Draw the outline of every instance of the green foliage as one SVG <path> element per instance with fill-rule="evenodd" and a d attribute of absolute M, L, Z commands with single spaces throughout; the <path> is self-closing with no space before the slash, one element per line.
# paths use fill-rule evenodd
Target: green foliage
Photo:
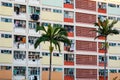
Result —
<path fill-rule="evenodd" d="M 119 34 L 119 31 L 113 28 L 113 27 L 117 22 L 117 20 L 113 20 L 110 24 L 109 21 L 108 19 L 107 19 L 103 21 L 102 22 L 99 18 L 99 22 L 94 24 L 94 25 L 98 27 L 98 29 L 93 31 L 96 31 L 98 34 L 99 35 L 95 37 L 95 39 L 99 37 L 107 37 L 108 35 Z"/>
<path fill-rule="evenodd" d="M 71 43 L 69 39 L 67 37 L 67 33 L 66 29 L 63 28 L 57 25 L 52 27 L 49 23 L 47 30 L 46 28 L 45 30 L 45 28 L 42 24 L 42 26 L 37 25 L 36 32 L 37 30 L 37 32 L 41 30 L 41 31 L 45 32 L 36 40 L 34 47 L 37 48 L 37 45 L 38 47 L 41 42 L 46 42 L 47 41 L 51 43 L 49 44 L 54 44 L 56 49 L 58 48 L 59 52 L 61 51 L 60 46 L 60 42 L 67 43 L 65 44 L 71 45 Z M 52 47 L 51 45 L 50 47 Z"/>

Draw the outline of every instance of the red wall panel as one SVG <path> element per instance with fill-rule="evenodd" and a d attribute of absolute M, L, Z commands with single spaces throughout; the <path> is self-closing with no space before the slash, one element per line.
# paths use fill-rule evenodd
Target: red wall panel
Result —
<path fill-rule="evenodd" d="M 90 37 L 94 38 L 96 36 L 96 32 L 91 30 L 97 30 L 94 28 L 89 28 L 78 26 L 76 26 L 76 36 L 85 37 Z"/>
<path fill-rule="evenodd" d="M 76 78 L 91 78 L 96 79 L 97 77 L 97 69 L 76 69 Z"/>
<path fill-rule="evenodd" d="M 81 23 L 94 24 L 96 21 L 96 15 L 91 14 L 81 13 L 76 12 L 76 22 Z"/>
<path fill-rule="evenodd" d="M 96 2 L 95 1 L 87 0 L 76 0 L 75 4 L 76 2 L 76 8 L 80 9 L 84 9 L 89 10 L 96 11 Z"/>
<path fill-rule="evenodd" d="M 96 42 L 88 41 L 76 40 L 76 50 L 91 51 L 97 51 L 97 43 Z"/>
<path fill-rule="evenodd" d="M 77 54 L 76 57 L 76 64 L 87 65 L 97 65 L 97 56 L 93 55 L 81 55 Z"/>

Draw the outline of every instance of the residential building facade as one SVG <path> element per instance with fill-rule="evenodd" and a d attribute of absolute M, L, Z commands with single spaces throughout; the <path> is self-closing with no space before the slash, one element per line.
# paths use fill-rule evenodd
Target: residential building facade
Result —
<path fill-rule="evenodd" d="M 71 41 L 72 43 L 70 47 L 66 44 L 61 43 L 61 53 L 59 53 L 57 49 L 55 49 L 52 55 L 52 80 L 105 80 L 103 79 L 104 71 L 104 50 L 105 52 L 104 43 L 104 38 L 102 37 L 94 41 L 95 36 L 97 36 L 97 33 L 92 31 L 98 28 L 93 24 L 99 20 L 97 19 L 101 19 L 103 20 L 107 18 L 111 21 L 115 19 L 119 21 L 118 22 L 115 26 L 115 28 L 119 30 L 120 26 L 120 6 L 118 3 L 108 2 L 109 0 L 94 1 L 90 0 L 0 0 L 0 80 L 34 80 L 35 77 L 37 77 L 37 80 L 48 80 L 49 62 L 49 43 L 41 43 L 35 50 L 34 46 L 35 40 L 43 33 L 42 31 L 38 32 L 35 31 L 37 23 L 42 24 L 47 27 L 47 25 L 51 24 L 52 25 L 58 25 L 65 28 L 66 29 L 68 33 L 68 37 Z M 109 47 L 107 51 L 107 67 L 106 76 L 107 80 L 111 80 L 117 76 L 119 80 L 120 76 L 120 51 L 119 53 L 120 45 L 120 35 L 115 35 L 111 36 L 108 36 Z"/>

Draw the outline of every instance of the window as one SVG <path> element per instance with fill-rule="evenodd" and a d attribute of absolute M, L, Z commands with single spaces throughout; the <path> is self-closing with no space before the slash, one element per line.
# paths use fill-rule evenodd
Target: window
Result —
<path fill-rule="evenodd" d="M 2 2 L 2 6 L 11 7 L 12 7 L 12 3 L 10 3 Z"/>
<path fill-rule="evenodd" d="M 113 60 L 117 60 L 117 57 L 115 56 L 109 56 L 109 59 Z"/>
<path fill-rule="evenodd" d="M 62 27 L 62 25 L 60 24 L 53 24 L 54 27 Z"/>
<path fill-rule="evenodd" d="M 116 43 L 109 43 L 109 46 L 116 46 Z"/>
<path fill-rule="evenodd" d="M 120 18 L 117 18 L 118 21 L 120 21 Z"/>
<path fill-rule="evenodd" d="M 62 13 L 62 10 L 54 9 L 53 8 L 53 12 L 56 13 Z"/>
<path fill-rule="evenodd" d="M 42 24 L 43 26 L 47 26 L 51 24 L 49 23 L 47 23 L 43 22 Z"/>
<path fill-rule="evenodd" d="M 118 70 L 118 73 L 120 73 L 120 70 Z"/>
<path fill-rule="evenodd" d="M 114 7 L 115 9 L 116 5 L 114 4 L 108 4 L 109 7 Z"/>
<path fill-rule="evenodd" d="M 118 43 L 118 46 L 120 46 L 120 43 Z"/>
<path fill-rule="evenodd" d="M 51 9 L 49 8 L 42 8 L 42 12 L 43 11 L 51 12 Z"/>
<path fill-rule="evenodd" d="M 109 15 L 108 19 L 113 20 L 117 19 L 114 17 L 110 17 Z"/>
<path fill-rule="evenodd" d="M 20 59 L 24 60 L 26 57 L 26 52 L 24 51 L 14 51 L 14 59 L 17 60 L 15 59 Z"/>
<path fill-rule="evenodd" d="M 1 53 L 6 54 L 11 54 L 13 52 L 10 50 L 1 50 Z"/>
<path fill-rule="evenodd" d="M 10 22 L 11 24 L 12 20 L 11 18 L 3 18 L 2 16 L 1 21 L 2 22 Z"/>
<path fill-rule="evenodd" d="M 111 68 L 110 73 L 117 73 L 117 70 L 112 69 Z"/>
<path fill-rule="evenodd" d="M 59 57 L 63 55 L 60 53 L 53 53 L 53 56 Z"/>
<path fill-rule="evenodd" d="M 1 34 L 1 38 L 12 38 L 12 35 L 10 34 Z"/>
<path fill-rule="evenodd" d="M 61 72 L 62 70 L 62 68 L 53 68 L 53 71 Z"/>
<path fill-rule="evenodd" d="M 43 51 L 42 56 L 49 56 L 50 54 L 46 52 L 44 52 Z"/>
<path fill-rule="evenodd" d="M 0 69 L 3 70 L 11 70 L 12 67 L 10 66 L 0 66 Z"/>
<path fill-rule="evenodd" d="M 30 15 L 31 14 L 38 14 L 39 16 L 40 12 L 40 7 L 29 6 Z"/>
<path fill-rule="evenodd" d="M 42 68 L 42 71 L 48 71 L 50 69 L 48 68 Z"/>

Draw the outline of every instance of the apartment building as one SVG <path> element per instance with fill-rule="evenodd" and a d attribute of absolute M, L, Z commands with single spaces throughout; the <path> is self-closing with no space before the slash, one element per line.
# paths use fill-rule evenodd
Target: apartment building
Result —
<path fill-rule="evenodd" d="M 91 31 L 91 30 L 95 30 L 97 27 L 94 26 L 94 22 L 98 21 L 98 18 L 103 20 L 107 18 L 111 21 L 110 22 L 114 19 L 118 19 L 118 23 L 114 27 L 118 29 L 120 28 L 120 6 L 119 4 L 114 2 L 107 2 L 111 0 L 107 0 L 95 1 L 89 0 L 0 0 L 0 80 L 34 80 L 35 77 L 37 77 L 37 80 L 48 80 L 49 62 L 49 55 L 48 42 L 40 44 L 37 48 L 38 49 L 34 49 L 34 45 L 35 41 L 43 32 L 36 32 L 35 30 L 37 23 L 43 23 L 46 27 L 46 29 L 48 24 L 54 25 L 58 25 L 65 28 L 68 32 L 68 36 L 71 41 L 72 42 L 71 47 L 65 44 L 60 44 L 61 46 L 61 53 L 57 52 L 59 51 L 55 49 L 52 55 L 52 80 L 103 80 L 104 70 L 103 72 L 104 60 L 104 39 L 105 38 L 101 37 L 95 41 L 94 38 L 97 34 L 96 33 Z M 120 45 L 120 35 L 118 35 L 108 36 L 109 48 L 107 52 L 107 66 L 106 77 L 108 80 L 112 80 L 114 77 L 118 76 L 119 79 L 120 77 L 120 51 L 119 53 Z"/>

